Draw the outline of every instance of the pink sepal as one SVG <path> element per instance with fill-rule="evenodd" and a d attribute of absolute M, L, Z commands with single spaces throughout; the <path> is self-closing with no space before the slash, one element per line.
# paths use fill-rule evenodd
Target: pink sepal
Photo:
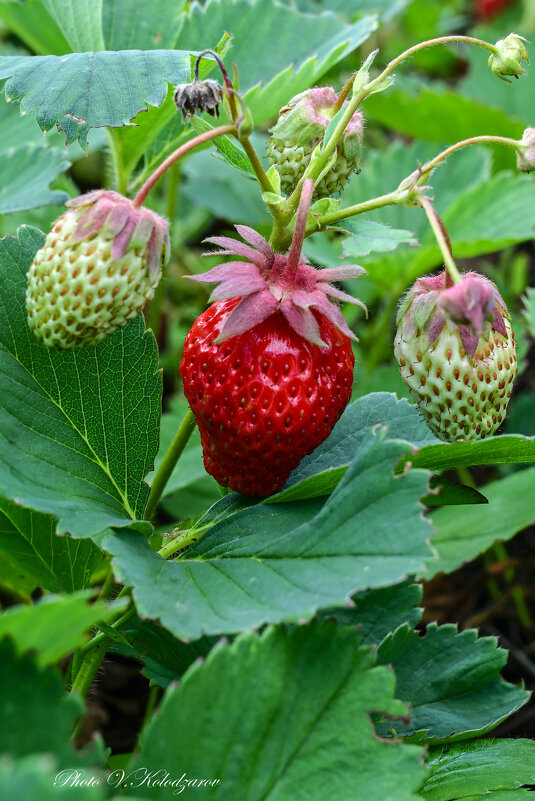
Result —
<path fill-rule="evenodd" d="M 196 275 L 186 276 L 191 280 L 201 282 L 212 283 L 229 280 L 237 277 L 248 276 L 253 279 L 261 275 L 257 266 L 249 262 L 239 261 L 234 262 L 229 262 L 218 265 L 206 272 Z"/>
<path fill-rule="evenodd" d="M 241 296 L 245 296 L 266 289 L 266 284 L 264 279 L 260 276 L 255 277 L 243 276 L 227 280 L 214 289 L 210 297 L 210 302 L 234 298 Z"/>
<path fill-rule="evenodd" d="M 292 328 L 301 336 L 307 340 L 319 346 L 326 347 L 326 343 L 321 338 L 319 326 L 314 314 L 307 308 L 298 308 L 291 300 L 287 299 L 280 304 L 280 310 Z"/>
<path fill-rule="evenodd" d="M 350 303 L 358 306 L 363 309 L 368 318 L 368 311 L 366 305 L 361 300 L 338 289 L 329 284 L 318 283 L 318 289 L 321 289 L 325 294 L 333 297 L 340 301 Z"/>
<path fill-rule="evenodd" d="M 247 226 L 241 225 L 236 225 L 235 228 L 243 239 L 263 254 L 268 260 L 272 260 L 274 255 L 271 247 L 265 238 L 255 230 Z"/>
<path fill-rule="evenodd" d="M 494 312 L 493 317 L 491 324 L 493 329 L 506 338 L 507 338 L 507 331 L 504 319 L 503 314 L 500 310 L 497 303 L 494 308 Z"/>
<path fill-rule="evenodd" d="M 214 236 L 206 239 L 203 241 L 225 248 L 216 255 L 238 255 L 248 259 L 256 264 L 262 265 L 264 260 L 261 253 L 248 245 L 232 238 L 221 236 Z"/>
<path fill-rule="evenodd" d="M 340 331 L 350 338 L 358 341 L 357 337 L 347 324 L 340 309 L 329 301 L 323 292 L 317 290 L 310 294 L 314 299 L 314 307 L 330 320 Z"/>
<path fill-rule="evenodd" d="M 472 359 L 477 349 L 477 345 L 479 340 L 479 335 L 474 333 L 468 326 L 460 325 L 458 330 L 465 350 L 469 358 Z"/>
<path fill-rule="evenodd" d="M 252 328 L 262 322 L 277 310 L 278 302 L 268 289 L 251 295 L 249 295 L 243 298 L 232 311 L 226 321 L 219 335 L 215 341 L 219 342 L 242 333 Z"/>
<path fill-rule="evenodd" d="M 344 266 L 329 268 L 325 268 L 318 270 L 318 281 L 335 281 L 350 280 L 366 274 L 366 270 L 362 267 L 358 265 L 342 265 Z"/>

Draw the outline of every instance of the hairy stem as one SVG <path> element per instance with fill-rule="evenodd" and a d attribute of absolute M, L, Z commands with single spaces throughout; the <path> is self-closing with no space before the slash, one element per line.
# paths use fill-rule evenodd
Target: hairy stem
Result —
<path fill-rule="evenodd" d="M 185 143 L 172 153 L 154 172 L 143 185 L 132 202 L 134 207 L 140 207 L 144 202 L 148 194 L 159 180 L 171 166 L 183 156 L 198 146 L 217 137 L 230 134 L 235 134 L 237 131 L 235 124 L 227 124 L 202 133 Z"/>
<path fill-rule="evenodd" d="M 193 413 L 188 409 L 159 468 L 156 473 L 153 480 L 150 493 L 145 512 L 146 519 L 150 519 L 156 508 L 171 474 L 181 455 L 195 427 L 196 423 Z"/>
<path fill-rule="evenodd" d="M 419 199 L 420 204 L 424 210 L 426 214 L 440 249 L 442 253 L 447 272 L 453 284 L 458 284 L 461 280 L 461 276 L 457 268 L 451 252 L 450 247 L 445 235 L 441 221 L 430 200 L 422 195 Z"/>
<path fill-rule="evenodd" d="M 128 187 L 129 175 L 128 170 L 124 168 L 120 144 L 114 130 L 108 128 L 107 133 L 111 158 L 115 180 L 116 190 L 121 194 L 125 195 Z"/>
<path fill-rule="evenodd" d="M 297 274 L 301 253 L 307 225 L 308 213 L 314 189 L 314 183 L 310 178 L 306 178 L 303 183 L 296 222 L 286 268 L 286 273 L 290 282 L 293 283 Z"/>
<path fill-rule="evenodd" d="M 368 95 L 402 62 L 419 51 L 439 44 L 464 43 L 471 44 L 482 47 L 493 53 L 497 52 L 496 46 L 478 38 L 461 35 L 448 35 L 421 42 L 413 46 L 402 53 L 390 62 L 380 74 L 380 75 L 368 84 L 365 88 Z"/>
<path fill-rule="evenodd" d="M 419 171 L 423 179 L 427 176 L 438 166 L 445 161 L 446 158 L 453 153 L 465 147 L 476 144 L 500 144 L 517 150 L 520 143 L 516 140 L 506 137 L 487 135 L 482 135 L 469 138 L 458 142 L 448 147 L 431 160 L 422 165 Z"/>
<path fill-rule="evenodd" d="M 333 212 L 320 216 L 317 222 L 320 227 L 325 227 L 333 224 L 353 216 L 387 206 L 399 204 L 402 199 L 397 189 L 389 193 Z"/>
<path fill-rule="evenodd" d="M 245 151 L 254 170 L 259 183 L 263 192 L 275 192 L 274 188 L 269 180 L 257 154 L 249 138 L 248 137 L 241 140 L 240 141 Z"/>
<path fill-rule="evenodd" d="M 73 680 L 70 694 L 78 695 L 82 698 L 85 698 L 91 686 L 96 673 L 101 664 L 109 644 L 109 638 L 104 635 L 100 639 L 98 634 L 76 652 L 73 657 Z M 115 581 L 111 567 L 98 596 L 98 600 L 106 600 L 113 596 L 115 589 Z M 71 738 L 76 739 L 80 732 L 83 725 L 83 716 L 76 724 Z"/>

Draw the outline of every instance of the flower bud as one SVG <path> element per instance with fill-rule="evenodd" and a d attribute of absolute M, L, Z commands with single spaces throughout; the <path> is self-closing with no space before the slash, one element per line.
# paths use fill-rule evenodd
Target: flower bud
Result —
<path fill-rule="evenodd" d="M 510 83 L 508 76 L 513 76 L 517 78 L 526 73 L 521 63 L 521 59 L 529 63 L 528 55 L 525 44 L 528 40 L 517 34 L 511 33 L 504 39 L 498 41 L 495 46 L 496 50 L 489 58 L 488 63 L 491 70 L 496 76 Z"/>
<path fill-rule="evenodd" d="M 334 115 L 338 97 L 333 87 L 322 87 L 308 90 L 296 96 L 281 110 L 277 123 L 271 130 L 272 135 L 268 145 L 268 157 L 271 163 L 275 164 L 281 177 L 281 189 L 288 194 L 292 192 L 298 182 L 302 177 L 316 147 L 322 143 L 329 124 Z M 314 198 L 329 196 L 343 188 L 352 173 L 358 170 L 358 161 L 362 147 L 363 129 L 363 118 L 361 112 L 354 112 L 336 149 L 336 158 L 332 167 L 315 187 Z"/>
<path fill-rule="evenodd" d="M 523 172 L 530 172 L 535 170 L 535 128 L 525 128 L 522 139 L 517 148 L 517 154 L 516 161 L 518 169 Z"/>

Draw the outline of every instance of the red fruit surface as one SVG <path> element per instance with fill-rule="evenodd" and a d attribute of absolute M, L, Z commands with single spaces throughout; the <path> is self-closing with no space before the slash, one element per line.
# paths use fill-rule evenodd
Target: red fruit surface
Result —
<path fill-rule="evenodd" d="M 219 343 L 214 343 L 227 317 L 240 298 L 213 303 L 195 322 L 186 339 L 180 373 L 184 382 L 184 391 L 199 426 L 206 470 L 221 484 L 247 495 L 267 496 L 281 489 L 292 471 L 306 454 L 311 453 L 326 439 L 350 400 L 353 376 L 354 359 L 350 340 L 326 318 L 317 314 L 321 337 L 328 347 L 321 347 L 305 340 L 294 331 L 279 311 L 253 328 Z"/>

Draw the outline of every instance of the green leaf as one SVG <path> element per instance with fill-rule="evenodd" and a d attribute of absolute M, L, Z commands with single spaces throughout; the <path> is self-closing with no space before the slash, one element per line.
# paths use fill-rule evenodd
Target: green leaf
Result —
<path fill-rule="evenodd" d="M 0 5 L 0 17 L 10 30 L 14 32 L 29 49 L 40 55 L 62 55 L 69 52 L 71 48 L 60 29 L 43 5 L 42 0 L 27 0 L 23 3 L 18 0 L 1 0 Z"/>
<path fill-rule="evenodd" d="M 485 496 L 480 492 L 472 487 L 456 483 L 442 476 L 434 476 L 430 482 L 430 486 L 433 492 L 421 499 L 423 504 L 431 507 L 438 506 L 468 504 L 484 504 L 488 502 Z"/>
<path fill-rule="evenodd" d="M 527 437 L 520 435 L 500 435 L 473 442 L 461 441 L 453 443 L 446 443 L 426 444 L 416 452 L 410 455 L 410 462 L 414 466 L 441 471 L 452 468 L 471 466 L 507 463 L 530 463 L 535 461 L 535 437 Z"/>
<path fill-rule="evenodd" d="M 210 529 L 176 561 L 166 562 L 150 548 L 144 539 L 132 532 L 107 536 L 104 547 L 114 555 L 114 571 L 119 579 L 132 587 L 139 614 L 157 619 L 176 636 L 194 639 L 204 634 L 232 633 L 267 622 L 309 618 L 320 608 L 344 604 L 348 595 L 359 589 L 396 583 L 417 570 L 430 551 L 427 541 L 431 530 L 421 516 L 418 500 L 426 491 L 427 473 L 412 470 L 401 478 L 394 477 L 392 469 L 407 443 L 385 440 L 383 431 L 376 434 L 368 432 L 344 477 L 326 503 L 312 501 L 254 506 L 235 513 Z"/>
<path fill-rule="evenodd" d="M 348 4 L 347 0 L 294 0 L 295 4 L 300 10 L 310 13 L 316 13 L 321 10 L 329 9 L 350 18 L 353 18 L 360 14 L 378 13 L 384 21 L 391 19 L 405 8 L 412 0 L 352 0 Z"/>
<path fill-rule="evenodd" d="M 95 567 L 102 558 L 102 551 L 90 540 L 76 540 L 69 537 L 61 537 L 56 534 L 56 523 L 54 517 L 35 512 L 0 498 L 0 552 L 9 557 L 10 561 L 27 576 L 32 577 L 39 586 L 51 592 L 71 592 L 88 587 Z"/>
<path fill-rule="evenodd" d="M 372 797 L 402 801 L 417 801 L 416 790 L 423 778 L 420 748 L 385 743 L 374 737 L 369 718 L 370 712 L 379 708 L 395 716 L 403 713 L 404 706 L 393 700 L 394 678 L 389 670 L 373 667 L 372 651 L 358 647 L 357 631 L 328 624 L 296 628 L 290 632 L 280 629 L 269 629 L 261 636 L 248 633 L 231 644 L 214 649 L 204 664 L 193 665 L 177 687 L 170 688 L 157 712 L 142 734 L 140 755 L 129 769 L 159 770 L 163 763 L 172 775 L 220 780 L 215 786 L 197 790 L 198 798 L 224 801 L 244 798 L 253 801 L 305 798 L 309 801 L 364 801 Z M 161 788 L 140 787 L 138 793 L 160 799 Z"/>
<path fill-rule="evenodd" d="M 66 192 L 59 190 L 51 190 L 49 184 L 70 166 L 62 151 L 42 145 L 25 144 L 23 146 L 5 149 L 0 154 L 0 215 L 34 208 L 39 206 L 64 203 L 69 197 Z"/>
<path fill-rule="evenodd" d="M 183 186 L 184 194 L 192 204 L 208 209 L 217 217 L 233 223 L 240 223 L 257 227 L 269 225 L 271 218 L 262 199 L 261 191 L 256 181 L 251 181 L 248 173 L 237 173 L 229 168 L 220 158 L 216 158 L 208 149 L 194 154 L 184 166 L 184 174 L 188 177 Z"/>
<path fill-rule="evenodd" d="M 444 219 L 457 257 L 467 258 L 501 249 L 517 242 L 533 239 L 535 231 L 535 181 L 529 176 L 502 172 L 485 183 L 460 197 L 457 202 L 450 207 Z"/>
<path fill-rule="evenodd" d="M 2 640 L 0 644 L 0 718 L 2 722 L 0 729 L 0 754 L 8 754 L 17 757 L 45 752 L 54 755 L 65 768 L 70 763 L 80 763 L 69 740 L 75 720 L 83 711 L 83 704 L 78 697 L 64 695 L 62 677 L 57 669 L 39 669 L 32 654 L 17 656 L 10 640 Z"/>
<path fill-rule="evenodd" d="M 364 107 L 365 116 L 390 129 L 421 140 L 440 143 L 451 143 L 475 136 L 488 134 L 490 130 L 495 135 L 516 138 L 520 138 L 524 127 L 520 121 L 507 115 L 506 106 L 495 102 L 495 108 L 489 108 L 488 98 L 494 99 L 497 80 L 491 75 L 492 89 L 482 101 L 478 102 L 465 96 L 457 87 L 453 90 L 434 82 L 432 86 L 425 85 L 422 81 L 398 78 L 394 89 L 383 95 L 375 95 L 366 100 Z M 499 151 L 506 156 L 506 164 L 510 166 L 514 163 L 514 154 L 502 147 Z M 489 71 L 478 47 L 477 52 L 475 57 L 482 62 L 484 71 Z M 516 87 L 509 94 L 515 94 Z"/>
<path fill-rule="evenodd" d="M 120 629 L 121 640 L 114 644 L 113 650 L 126 656 L 139 658 L 144 664 L 143 673 L 151 682 L 165 688 L 180 678 L 190 665 L 200 658 L 204 658 L 215 644 L 217 639 L 204 637 L 193 642 L 183 642 L 153 621 L 133 618 Z"/>
<path fill-rule="evenodd" d="M 341 625 L 358 626 L 360 642 L 366 645 L 378 645 L 389 634 L 405 623 L 412 627 L 419 623 L 423 610 L 417 606 L 422 600 L 423 591 L 421 584 L 414 584 L 411 578 L 404 582 L 390 587 L 368 590 L 355 594 L 352 598 L 352 606 L 348 608 L 338 608 L 326 610 L 320 613 L 318 617 L 322 620 L 333 618 Z"/>
<path fill-rule="evenodd" d="M 366 40 L 377 27 L 377 20 L 372 16 L 364 17 L 354 24 L 348 26 L 330 12 L 311 15 L 302 14 L 294 8 L 267 0 L 209 0 L 204 5 L 192 4 L 176 46 L 186 49 L 199 50 L 215 45 L 225 31 L 234 36 L 227 60 L 228 64 L 236 63 L 240 77 L 240 90 L 257 126 L 276 115 L 281 107 L 293 96 L 313 85 L 332 67 Z"/>
<path fill-rule="evenodd" d="M 29 576 L 25 576 L 23 572 L 19 570 L 18 566 L 10 560 L 6 554 L 0 552 L 0 587 L 4 594 L 19 602 L 27 603 L 31 603 L 31 596 L 39 584 Z"/>
<path fill-rule="evenodd" d="M 254 177 L 255 175 L 253 168 L 245 152 L 237 140 L 229 136 L 220 136 L 213 142 L 224 160 L 230 165 Z M 197 135 L 213 129 L 218 125 L 212 124 L 202 117 L 192 117 L 190 121 Z"/>
<path fill-rule="evenodd" d="M 69 784 L 76 777 L 73 770 L 66 773 L 63 778 L 66 782 L 65 786 L 54 785 L 59 771 L 57 762 L 48 754 L 44 755 L 33 755 L 14 760 L 6 756 L 0 757 L 0 797 L 7 799 L 24 799 L 24 801 L 103 801 L 104 796 L 101 784 L 101 775 L 95 771 L 85 773 L 81 772 L 80 778 L 89 779 L 92 774 L 99 780 L 99 785 L 88 786 Z"/>
<path fill-rule="evenodd" d="M 326 441 L 319 446 L 313 453 L 305 457 L 290 476 L 282 491 L 263 502 L 269 504 L 327 495 L 334 489 L 357 454 L 362 443 L 377 426 L 386 426 L 388 438 L 406 440 L 416 447 L 437 441 L 423 422 L 415 406 L 411 405 L 405 400 L 399 401 L 393 393 L 381 392 L 368 395 L 360 398 L 348 406 Z"/>
<path fill-rule="evenodd" d="M 167 0 L 151 0 L 149 7 L 138 0 L 103 0 L 102 11 L 102 25 L 106 47 L 105 49 L 115 51 L 137 49 L 141 50 L 174 49 L 183 21 L 182 13 L 186 0 L 175 0 L 171 3 Z"/>
<path fill-rule="evenodd" d="M 74 52 L 105 50 L 102 28 L 102 0 L 40 0 L 43 4 L 66 38 Z"/>
<path fill-rule="evenodd" d="M 367 256 L 372 252 L 376 253 L 395 250 L 400 244 L 408 244 L 413 247 L 417 247 L 418 243 L 411 231 L 394 229 L 389 226 L 359 217 L 355 217 L 343 221 L 339 226 L 354 235 L 343 241 L 342 250 L 344 258 Z"/>
<path fill-rule="evenodd" d="M 65 132 L 67 145 L 77 140 L 85 147 L 89 128 L 105 126 L 116 127 L 128 125 L 130 120 L 149 105 L 160 106 L 167 95 L 167 83 L 180 83 L 190 78 L 190 52 L 158 50 L 144 52 L 134 50 L 116 52 L 74 53 L 63 56 L 35 56 L 31 57 L 9 56 L 0 57 L 0 79 L 6 79 L 5 90 L 7 100 L 20 102 L 21 113 L 35 113 L 38 124 L 45 132 L 55 125 Z"/>
<path fill-rule="evenodd" d="M 477 741 L 431 751 L 427 763 L 431 771 L 419 792 L 426 801 L 447 801 L 465 799 L 476 794 L 494 801 L 494 796 L 485 794 L 494 791 L 515 789 L 524 784 L 532 784 L 535 780 L 535 742 L 524 739 L 498 739 Z"/>
<path fill-rule="evenodd" d="M 128 599 L 121 599 L 112 606 L 99 601 L 90 605 L 86 602 L 91 597 L 91 593 L 84 591 L 65 596 L 46 596 L 33 606 L 16 606 L 4 611 L 0 618 L 0 638 L 11 637 L 19 653 L 33 651 L 38 665 L 45 666 L 56 662 L 86 641 L 86 633 L 96 624 L 110 619 L 128 605 Z"/>
<path fill-rule="evenodd" d="M 5 497 L 29 508 L 57 516 L 59 533 L 69 531 L 76 536 L 93 536 L 110 526 L 125 526 L 142 517 L 149 491 L 142 479 L 152 467 L 156 451 L 161 398 L 161 376 L 157 373 L 156 346 L 152 333 L 145 331 L 142 317 L 137 318 L 95 347 L 69 351 L 53 351 L 40 344 L 27 327 L 25 307 L 26 273 L 36 251 L 43 241 L 43 235 L 35 229 L 20 227 L 17 238 L 7 237 L 0 241 L 0 393 L 2 408 L 0 431 L 2 442 L 0 461 L 0 484 Z M 149 523 L 140 523 L 142 530 L 149 530 Z"/>
<path fill-rule="evenodd" d="M 459 525 L 459 510 L 454 507 L 446 507 L 432 513 L 431 518 L 437 532 L 432 539 L 432 543 L 439 555 L 439 560 L 429 563 L 425 578 L 428 579 L 440 572 L 449 573 L 486 550 L 497 540 L 508 540 L 518 532 L 535 523 L 535 511 L 532 500 L 535 477 L 535 467 L 519 471 L 484 486 L 484 490 L 489 505 L 462 508 L 462 525 Z"/>
<path fill-rule="evenodd" d="M 387 637 L 378 647 L 377 656 L 378 664 L 391 665 L 396 676 L 396 695 L 409 705 L 411 712 L 410 723 L 390 722 L 379 725 L 379 733 L 384 735 L 389 732 L 398 737 L 410 737 L 413 741 L 431 743 L 443 740 L 451 741 L 462 740 L 488 732 L 529 700 L 529 693 L 504 681 L 498 674 L 507 662 L 507 651 L 497 647 L 497 640 L 493 637 L 478 638 L 475 630 L 458 631 L 455 625 L 438 626 L 434 623 L 428 626 L 424 636 L 405 625 Z"/>
<path fill-rule="evenodd" d="M 525 309 L 524 314 L 527 321 L 528 327 L 531 337 L 535 338 L 535 288 L 528 288 L 524 300 Z"/>

